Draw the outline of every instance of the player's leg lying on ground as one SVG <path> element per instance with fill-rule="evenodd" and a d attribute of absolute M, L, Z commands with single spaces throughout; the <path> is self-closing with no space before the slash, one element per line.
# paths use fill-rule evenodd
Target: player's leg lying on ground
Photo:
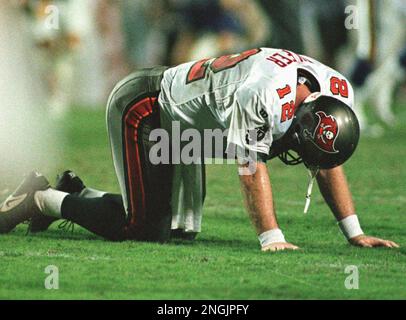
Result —
<path fill-rule="evenodd" d="M 94 190 L 83 188 L 80 193 L 72 194 L 51 189 L 37 193 L 37 203 L 43 213 L 56 218 L 63 218 L 74 222 L 99 235 L 111 240 L 122 240 L 127 239 L 164 242 L 169 239 L 171 228 L 170 193 L 172 169 L 170 165 L 153 165 L 149 158 L 149 151 L 153 144 L 149 139 L 149 133 L 154 129 L 160 127 L 159 106 L 157 102 L 157 97 L 164 68 L 154 68 L 141 70 L 130 75 L 117 84 L 109 99 L 107 109 L 107 124 L 115 169 L 122 195 L 122 199 L 114 195 L 100 193 Z M 92 197 L 96 194 L 96 198 L 81 197 L 80 194 Z"/>
<path fill-rule="evenodd" d="M 59 219 L 66 219 L 75 223 L 94 233 L 103 237 L 109 240 L 125 240 L 126 215 L 121 200 L 121 196 L 106 193 L 102 197 L 90 198 L 84 198 L 49 188 L 44 191 L 38 191 L 35 195 L 35 202 L 42 214 Z"/>
<path fill-rule="evenodd" d="M 82 190 L 65 190 L 66 192 L 50 189 L 36 194 L 37 204 L 43 213 L 56 219 L 62 218 L 72 221 L 101 236 L 111 240 L 122 240 L 127 239 L 164 242 L 169 239 L 171 218 L 170 203 L 171 166 L 165 165 L 153 165 L 148 157 L 152 142 L 148 140 L 150 131 L 160 127 L 159 107 L 157 103 L 157 95 L 160 89 L 160 82 L 164 68 L 157 68 L 135 72 L 119 83 L 113 91 L 109 99 L 107 109 L 107 123 L 114 164 L 121 191 L 122 196 L 107 194 L 83 187 Z M 68 193 L 74 191 L 72 195 Z"/>
<path fill-rule="evenodd" d="M 83 198 L 96 198 L 104 196 L 108 192 L 101 191 L 87 187 L 85 185 L 81 179 L 71 170 L 68 170 L 57 176 L 57 179 L 55 185 L 56 190 L 76 195 Z M 29 232 L 35 233 L 38 232 L 42 232 L 48 229 L 51 224 L 60 219 L 57 217 L 42 215 L 38 215 L 33 217 L 30 221 L 29 228 Z M 116 199 L 121 199 L 121 195 L 116 195 Z M 67 224 L 61 224 L 62 227 Z"/>
<path fill-rule="evenodd" d="M 157 241 L 166 240 L 166 237 L 162 238 L 157 227 L 159 224 L 153 216 L 147 221 L 135 227 L 129 232 L 129 224 L 121 196 L 107 193 L 100 197 L 92 198 L 84 198 L 50 188 L 48 181 L 43 175 L 33 172 L 25 178 L 21 185 L 0 206 L 0 233 L 7 233 L 13 230 L 18 224 L 36 217 L 46 216 L 58 219 L 65 219 L 74 222 L 88 230 L 109 240 L 117 241 L 129 239 L 136 240 Z"/>
<path fill-rule="evenodd" d="M 101 197 L 90 199 L 83 198 L 50 188 L 48 181 L 43 175 L 33 172 L 26 177 L 22 183 L 11 196 L 4 201 L 0 208 L 0 233 L 7 233 L 14 229 L 17 225 L 34 217 L 48 216 L 53 218 L 70 220 L 99 235 L 108 239 L 115 240 L 121 240 L 123 237 L 126 220 L 121 198 L 116 195 L 106 194 Z"/>
<path fill-rule="evenodd" d="M 130 239 L 163 242 L 169 240 L 171 233 L 171 208 L 170 204 L 172 180 L 172 165 L 165 163 L 154 164 L 150 158 L 150 151 L 156 142 L 150 140 L 150 134 L 152 130 L 161 128 L 160 107 L 157 100 L 160 89 L 160 85 L 165 68 L 142 69 L 130 75 L 116 86 L 109 98 L 107 109 L 107 125 L 114 166 L 125 208 L 127 222 L 126 231 Z"/>
<path fill-rule="evenodd" d="M 127 222 L 121 198 L 116 195 L 106 194 L 101 197 L 90 199 L 83 198 L 50 188 L 48 180 L 42 175 L 36 172 L 31 172 L 23 181 L 20 185 L 0 206 L 0 233 L 7 233 L 13 230 L 18 224 L 36 217 L 48 216 L 53 218 L 70 220 L 99 235 L 108 239 L 115 240 L 120 240 L 124 239 L 125 226 Z"/>

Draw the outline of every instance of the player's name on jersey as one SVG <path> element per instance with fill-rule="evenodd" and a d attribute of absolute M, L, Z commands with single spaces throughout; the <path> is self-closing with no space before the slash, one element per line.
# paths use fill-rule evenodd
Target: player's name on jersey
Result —
<path fill-rule="evenodd" d="M 303 62 L 312 63 L 311 60 L 299 54 L 286 50 L 281 50 L 281 52 L 277 52 L 267 57 L 266 60 L 270 61 L 283 68 L 294 62 Z"/>

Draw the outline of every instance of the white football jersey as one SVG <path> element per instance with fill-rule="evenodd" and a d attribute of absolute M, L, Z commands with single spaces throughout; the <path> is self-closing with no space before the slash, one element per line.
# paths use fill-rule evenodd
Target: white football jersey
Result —
<path fill-rule="evenodd" d="M 161 86 L 159 101 L 162 111 L 162 116 L 171 121 L 179 121 L 181 129 L 194 128 L 200 131 L 218 128 L 224 130 L 228 129 L 227 144 L 231 143 L 246 150 L 268 155 L 273 141 L 281 137 L 291 125 L 294 113 L 298 73 L 298 69 L 306 70 L 317 80 L 321 94 L 332 96 L 341 100 L 353 108 L 353 90 L 347 79 L 336 71 L 311 58 L 281 49 L 261 48 L 249 50 L 239 54 L 185 63 L 165 71 Z"/>

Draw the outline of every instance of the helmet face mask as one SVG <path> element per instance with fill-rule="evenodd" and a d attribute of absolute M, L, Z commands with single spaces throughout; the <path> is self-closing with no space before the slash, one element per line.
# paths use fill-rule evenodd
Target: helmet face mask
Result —
<path fill-rule="evenodd" d="M 328 169 L 333 168 L 342 164 L 352 155 L 356 148 L 359 140 L 359 125 L 355 114 L 350 107 L 337 99 L 327 96 L 323 96 L 318 93 L 313 93 L 298 108 L 291 126 L 287 133 L 288 149 L 293 150 L 299 155 L 306 166 L 312 169 Z M 285 154 L 281 160 L 285 162 L 287 155 Z M 299 162 L 290 160 L 290 164 Z"/>

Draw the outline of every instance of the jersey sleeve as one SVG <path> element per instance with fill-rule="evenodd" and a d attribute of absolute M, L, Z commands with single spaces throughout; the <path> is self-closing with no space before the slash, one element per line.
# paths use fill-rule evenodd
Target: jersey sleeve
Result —
<path fill-rule="evenodd" d="M 266 90 L 255 90 L 246 87 L 242 87 L 237 90 L 235 94 L 234 106 L 232 110 L 231 118 L 228 130 L 227 141 L 227 147 L 226 151 L 228 156 L 234 154 L 239 158 L 247 158 L 264 161 L 272 143 L 272 128 L 271 123 L 272 115 L 269 106 L 271 106 L 273 98 Z"/>

